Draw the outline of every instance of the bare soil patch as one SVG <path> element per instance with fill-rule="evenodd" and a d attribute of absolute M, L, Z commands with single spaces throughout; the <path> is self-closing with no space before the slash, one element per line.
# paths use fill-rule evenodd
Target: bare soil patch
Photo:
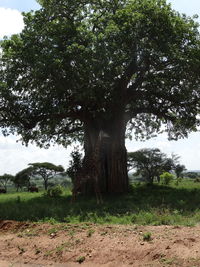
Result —
<path fill-rule="evenodd" d="M 200 226 L 192 227 L 164 226 L 137 226 L 107 225 L 83 224 L 76 225 L 70 224 L 55 224 L 57 225 L 9 221 L 0 221 L 0 267 L 25 267 L 23 266 L 35 267 L 52 266 L 57 267 L 66 266 L 64 267 L 83 266 L 93 267 L 102 266 L 111 267 L 118 266 L 123 267 L 132 266 L 139 267 L 150 266 L 154 267 L 161 266 L 169 266 L 194 267 L 200 266 Z M 150 237 L 148 241 L 143 240 L 148 232 Z"/>

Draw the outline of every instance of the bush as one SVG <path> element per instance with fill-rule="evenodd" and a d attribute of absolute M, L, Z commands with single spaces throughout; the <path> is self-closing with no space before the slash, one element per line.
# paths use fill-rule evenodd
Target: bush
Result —
<path fill-rule="evenodd" d="M 81 152 L 80 154 L 80 149 L 77 145 L 77 147 L 75 147 L 70 156 L 71 156 L 71 159 L 69 163 L 69 167 L 68 167 L 66 172 L 69 177 L 71 178 L 72 182 L 73 183 L 74 183 L 75 177 L 77 172 L 82 168 L 83 158 Z"/>
<path fill-rule="evenodd" d="M 152 234 L 149 232 L 147 232 L 143 234 L 143 241 L 151 241 L 152 237 L 151 238 Z"/>
<path fill-rule="evenodd" d="M 162 184 L 167 185 L 169 185 L 172 180 L 174 179 L 174 175 L 168 172 L 165 172 L 161 175 L 160 176 L 162 183 Z"/>
<path fill-rule="evenodd" d="M 85 256 L 81 256 L 77 258 L 79 259 L 75 260 L 80 264 L 84 262 L 85 260 Z"/>
<path fill-rule="evenodd" d="M 63 191 L 63 189 L 61 185 L 57 185 L 53 187 L 48 189 L 47 191 L 47 195 L 51 197 L 57 197 L 61 195 L 62 195 Z"/>

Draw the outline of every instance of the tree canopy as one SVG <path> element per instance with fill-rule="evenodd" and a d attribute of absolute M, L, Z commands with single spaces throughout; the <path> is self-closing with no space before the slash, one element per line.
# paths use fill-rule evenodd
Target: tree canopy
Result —
<path fill-rule="evenodd" d="M 113 115 L 117 108 L 123 110 L 130 127 L 143 136 L 147 130 L 149 134 L 160 129 L 161 123 L 166 124 L 169 135 L 174 136 L 186 135 L 187 131 L 194 130 L 194 126 L 197 122 L 196 116 L 199 111 L 199 87 L 200 47 L 198 25 L 194 20 L 171 9 L 170 5 L 163 0 L 157 0 L 77 1 L 72 2 L 68 0 L 43 0 L 41 10 L 24 14 L 25 29 L 21 33 L 3 41 L 1 45 L 2 49 L 0 76 L 0 119 L 1 127 L 9 126 L 10 131 L 16 131 L 22 135 L 24 141 L 35 140 L 42 143 L 51 139 L 57 142 L 66 143 L 69 137 L 79 137 L 84 123 L 89 120 L 98 120 L 98 124 L 105 124 Z"/>
<path fill-rule="evenodd" d="M 10 180 L 11 182 L 14 176 L 10 174 L 3 174 L 5 175 L 1 175 L 0 178 L 0 185 L 3 186 L 6 191 L 7 191 L 7 185 Z"/>
<path fill-rule="evenodd" d="M 175 167 L 174 171 L 175 171 L 177 179 L 178 178 L 182 177 L 183 179 L 183 172 L 187 170 L 185 166 L 186 165 L 177 164 Z"/>
<path fill-rule="evenodd" d="M 18 191 L 20 187 L 22 189 L 23 186 L 26 186 L 27 188 L 27 190 L 30 185 L 30 180 L 33 175 L 33 169 L 34 171 L 33 167 L 29 166 L 31 167 L 28 167 L 22 170 L 16 174 L 13 178 L 13 182 Z"/>
<path fill-rule="evenodd" d="M 142 175 L 143 178 L 149 183 L 153 183 L 153 182 L 156 177 L 158 181 L 160 180 L 160 176 L 163 172 L 167 172 L 179 169 L 180 166 L 185 166 L 181 165 L 177 162 L 177 157 L 168 158 L 166 154 L 161 152 L 160 149 L 156 148 L 150 149 L 151 148 L 147 148 L 145 149 L 141 149 L 137 151 L 128 153 L 128 163 L 129 169 L 135 169 L 137 175 Z"/>
<path fill-rule="evenodd" d="M 58 165 L 58 166 L 48 162 L 44 162 L 40 163 L 39 162 L 37 163 L 31 163 L 29 164 L 33 170 L 33 175 L 39 175 L 43 178 L 44 182 L 44 186 L 46 191 L 48 187 L 48 182 L 50 178 L 53 178 L 56 174 L 60 174 L 60 173 L 64 172 L 64 168 L 60 165 Z"/>

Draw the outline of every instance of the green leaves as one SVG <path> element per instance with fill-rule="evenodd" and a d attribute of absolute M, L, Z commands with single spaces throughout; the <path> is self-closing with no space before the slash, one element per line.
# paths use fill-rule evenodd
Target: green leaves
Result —
<path fill-rule="evenodd" d="M 4 187 L 5 191 L 6 190 L 8 182 L 13 180 L 14 176 L 9 174 L 3 174 L 5 175 L 1 175 L 0 178 L 0 185 Z"/>
<path fill-rule="evenodd" d="M 170 5 L 163 0 L 86 1 L 52 0 L 43 0 L 39 2 L 42 6 L 41 10 L 24 14 L 25 27 L 22 33 L 4 40 L 1 45 L 3 50 L 0 65 L 0 125 L 4 128 L 9 127 L 21 135 L 24 142 L 35 141 L 42 146 L 49 145 L 49 141 L 67 145 L 75 139 L 82 138 L 83 125 L 87 123 L 93 124 L 97 128 L 101 125 L 102 129 L 116 119 L 118 109 L 122 113 L 131 130 L 135 128 L 136 134 L 144 137 L 152 134 L 160 129 L 161 124 L 166 124 L 166 129 L 172 139 L 187 135 L 188 131 L 194 130 L 198 120 L 200 91 L 199 87 L 200 51 L 200 42 L 198 24 L 191 18 L 172 10 Z"/>
<path fill-rule="evenodd" d="M 153 183 L 154 179 L 157 178 L 159 182 L 159 179 L 160 175 L 164 172 L 168 172 L 174 170 L 179 166 L 178 161 L 179 156 L 178 158 L 175 154 L 172 158 L 168 158 L 166 154 L 162 153 L 159 149 L 156 148 L 152 149 L 145 148 L 147 149 L 141 149 L 137 151 L 128 153 L 128 166 L 130 170 L 135 169 L 138 176 L 139 174 L 149 183 Z"/>
<path fill-rule="evenodd" d="M 44 181 L 44 186 L 46 191 L 48 187 L 48 181 L 49 179 L 54 177 L 56 174 L 60 174 L 64 172 L 64 168 L 60 165 L 58 165 L 58 166 L 48 162 L 43 162 L 41 163 L 31 163 L 29 164 L 33 170 L 33 172 L 32 172 L 34 176 L 37 175 L 41 176 Z"/>
<path fill-rule="evenodd" d="M 64 170 L 64 168 L 60 165 L 57 166 L 51 163 L 47 162 L 42 162 L 44 163 L 31 163 L 29 164 L 33 170 L 37 170 L 40 171 L 40 169 L 52 172 L 54 173 L 55 172 L 63 172 Z"/>

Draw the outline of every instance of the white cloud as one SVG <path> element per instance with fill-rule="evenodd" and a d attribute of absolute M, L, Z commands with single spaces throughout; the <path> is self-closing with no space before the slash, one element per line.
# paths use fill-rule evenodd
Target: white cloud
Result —
<path fill-rule="evenodd" d="M 4 173 L 16 174 L 18 172 L 27 167 L 29 163 L 38 162 L 49 162 L 53 163 L 57 165 L 63 165 L 64 168 L 68 167 L 69 156 L 73 148 L 74 147 L 70 147 L 66 149 L 61 146 L 56 145 L 51 147 L 48 149 L 42 149 L 30 144 L 27 148 L 26 146 L 22 146 L 21 142 L 15 142 L 18 138 L 12 135 L 7 137 L 0 135 L 0 176 Z"/>
<path fill-rule="evenodd" d="M 189 0 L 191 1 L 185 0 L 167 0 L 168 3 L 169 1 L 172 5 L 172 8 L 180 12 L 181 13 L 185 13 L 190 16 L 193 16 L 195 14 L 199 14 L 200 2 L 199 0 Z"/>
<path fill-rule="evenodd" d="M 9 36 L 13 34 L 20 33 L 24 27 L 24 25 L 23 18 L 21 14 L 18 10 L 7 8 L 0 7 L 0 39 L 3 39 L 4 36 Z"/>

